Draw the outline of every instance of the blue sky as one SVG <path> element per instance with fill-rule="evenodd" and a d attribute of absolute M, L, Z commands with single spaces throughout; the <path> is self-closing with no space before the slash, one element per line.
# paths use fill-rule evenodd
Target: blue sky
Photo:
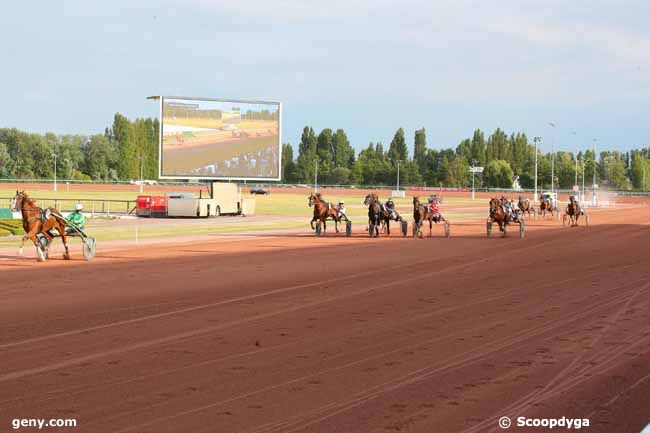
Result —
<path fill-rule="evenodd" d="M 3 24 L 0 29 L 3 52 L 0 127 L 14 127 L 37 132 L 100 133 L 118 111 L 130 117 L 157 116 L 157 105 L 144 97 L 157 94 L 283 101 L 283 139 L 296 146 L 303 126 L 344 128 L 356 149 L 366 147 L 369 141 L 389 143 L 397 127 L 404 127 L 411 145 L 415 128 L 426 127 L 429 147 L 454 147 L 477 127 L 489 132 L 499 127 L 508 131 L 521 130 L 544 137 L 544 148 L 550 150 L 553 134 L 547 122 L 556 122 L 555 147 L 570 150 L 598 139 L 598 149 L 627 149 L 650 144 L 650 1 L 591 1 L 523 0 L 482 1 L 294 0 L 248 0 L 244 2 L 199 0 L 124 1 L 99 2 L 75 0 L 71 1 L 6 2 L 3 6 Z"/>

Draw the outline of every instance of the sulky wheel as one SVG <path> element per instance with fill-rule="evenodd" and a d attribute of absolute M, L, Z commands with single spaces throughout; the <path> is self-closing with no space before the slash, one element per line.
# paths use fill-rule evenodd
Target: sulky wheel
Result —
<path fill-rule="evenodd" d="M 401 227 L 401 229 L 403 237 L 406 237 L 408 233 L 408 225 L 407 221 L 403 220 L 400 221 Z"/>
<path fill-rule="evenodd" d="M 445 238 L 449 239 L 450 237 L 450 224 L 446 221 L 445 220 L 444 227 L 444 234 Z"/>
<path fill-rule="evenodd" d="M 91 237 L 87 237 L 84 241 L 83 246 L 83 254 L 86 260 L 88 261 L 92 260 L 95 256 L 96 252 L 96 243 L 95 238 Z"/>
<path fill-rule="evenodd" d="M 352 233 L 352 225 L 351 221 L 346 221 L 346 237 L 350 237 Z"/>
<path fill-rule="evenodd" d="M 519 232 L 520 238 L 522 238 L 523 239 L 525 235 L 525 222 L 523 219 L 520 221 L 519 228 Z"/>
<path fill-rule="evenodd" d="M 315 232 L 316 236 L 321 236 L 322 232 L 322 229 L 320 221 L 319 220 L 316 224 Z"/>
<path fill-rule="evenodd" d="M 486 227 L 487 237 L 490 237 L 492 232 L 492 222 L 488 221 L 486 224 Z"/>

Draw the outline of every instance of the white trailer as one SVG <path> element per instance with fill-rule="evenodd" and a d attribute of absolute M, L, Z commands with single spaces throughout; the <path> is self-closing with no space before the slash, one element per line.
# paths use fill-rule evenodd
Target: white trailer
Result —
<path fill-rule="evenodd" d="M 205 198 L 201 195 L 198 199 L 191 193 L 168 194 L 167 213 L 168 217 L 202 217 L 219 216 L 224 214 L 231 215 L 254 215 L 255 207 L 254 199 L 242 197 L 241 189 L 237 183 L 221 183 L 213 182 L 210 187 L 210 197 Z"/>

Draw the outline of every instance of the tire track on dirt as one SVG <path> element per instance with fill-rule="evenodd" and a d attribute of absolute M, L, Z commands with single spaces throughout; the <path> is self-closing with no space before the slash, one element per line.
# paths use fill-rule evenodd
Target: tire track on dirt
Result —
<path fill-rule="evenodd" d="M 546 323 L 530 330 L 525 330 L 496 342 L 489 343 L 451 357 L 446 363 L 438 366 L 419 369 L 397 378 L 372 387 L 356 395 L 353 399 L 342 402 L 337 402 L 317 408 L 306 415 L 302 414 L 295 417 L 305 418 L 329 410 L 335 411 L 305 424 L 303 420 L 297 421 L 300 425 L 294 426 L 290 425 L 289 421 L 282 421 L 271 426 L 267 429 L 252 429 L 246 433 L 270 433 L 274 431 L 279 431 L 287 433 L 295 431 L 355 407 L 390 391 L 427 379 L 433 375 L 477 361 L 486 356 L 502 351 L 504 348 L 518 344 L 528 339 L 556 329 L 560 329 L 583 318 L 606 309 L 621 301 L 627 296 L 624 292 L 603 303 L 599 303 L 582 312 L 564 320 L 550 320 Z M 354 361 L 345 365 L 329 369 L 323 369 L 318 372 L 235 397 L 177 413 L 147 423 L 143 423 L 120 430 L 114 433 L 122 433 L 141 428 L 159 422 L 169 421 L 178 417 L 193 414 L 257 394 L 299 382 L 314 377 L 358 365 L 372 359 L 385 357 L 388 353 L 382 353 L 370 357 Z M 405 350 L 402 346 L 391 353 Z M 428 344 L 428 340 L 417 345 Z"/>

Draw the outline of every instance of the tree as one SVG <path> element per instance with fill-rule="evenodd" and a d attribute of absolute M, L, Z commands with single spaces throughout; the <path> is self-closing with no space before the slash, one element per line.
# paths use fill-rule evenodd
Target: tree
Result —
<path fill-rule="evenodd" d="M 86 157 L 84 169 L 85 173 L 89 175 L 94 180 L 109 180 L 109 169 L 110 153 L 111 149 L 110 144 L 106 136 L 102 135 L 93 135 L 86 147 Z"/>
<path fill-rule="evenodd" d="M 424 173 L 426 169 L 427 160 L 426 159 L 427 146 L 426 141 L 426 133 L 424 127 L 415 131 L 414 142 L 414 153 L 413 160 L 418 167 L 420 173 Z"/>
<path fill-rule="evenodd" d="M 341 167 L 350 169 L 354 162 L 354 151 L 344 130 L 338 128 L 332 137 L 332 146 L 334 154 L 334 166 L 338 168 Z"/>
<path fill-rule="evenodd" d="M 297 180 L 304 183 L 309 183 L 313 181 L 315 173 L 315 164 L 317 160 L 317 138 L 313 129 L 310 127 L 305 126 L 303 130 L 299 147 L 299 153 L 296 164 L 296 168 Z"/>
<path fill-rule="evenodd" d="M 0 142 L 0 178 L 4 178 L 3 179 L 11 177 L 13 173 L 13 162 L 9 153 L 7 144 Z"/>
<path fill-rule="evenodd" d="M 469 165 L 467 161 L 464 157 L 459 157 L 454 159 L 447 164 L 446 171 L 446 176 L 445 180 L 447 185 L 455 187 L 463 187 L 468 185 L 469 179 Z"/>
<path fill-rule="evenodd" d="M 388 153 L 388 157 L 394 164 L 397 160 L 408 161 L 408 149 L 405 141 L 404 132 L 403 128 L 399 128 L 396 132 L 390 144 Z"/>
<path fill-rule="evenodd" d="M 116 144 L 118 157 L 117 162 L 117 170 L 119 178 L 124 180 L 131 179 L 139 178 L 139 166 L 137 158 L 138 157 L 135 146 L 132 140 L 131 122 L 126 117 L 118 113 L 115 113 L 112 129 L 114 138 Z"/>
<path fill-rule="evenodd" d="M 296 165 L 293 159 L 293 150 L 292 146 L 288 143 L 284 143 L 282 146 L 282 182 L 287 183 L 291 183 L 296 181 Z"/>
<path fill-rule="evenodd" d="M 483 177 L 489 187 L 498 188 L 512 188 L 513 176 L 513 172 L 508 162 L 504 160 L 492 160 L 487 163 L 484 170 Z"/>
<path fill-rule="evenodd" d="M 650 171 L 647 170 L 650 168 L 650 161 L 645 157 L 641 151 L 633 151 L 631 156 L 632 162 L 632 166 L 630 172 L 630 177 L 634 188 L 643 191 L 647 191 L 650 184 Z"/>

